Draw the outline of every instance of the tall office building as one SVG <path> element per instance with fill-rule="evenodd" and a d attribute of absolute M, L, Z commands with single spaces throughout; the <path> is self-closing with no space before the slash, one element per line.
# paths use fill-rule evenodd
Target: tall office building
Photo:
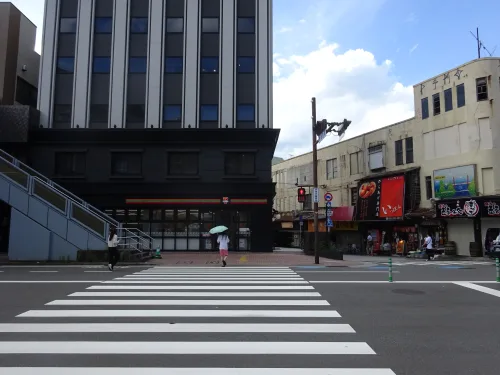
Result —
<path fill-rule="evenodd" d="M 207 231 L 213 226 L 221 224 L 229 227 L 234 250 L 272 251 L 271 223 L 274 188 L 271 177 L 271 162 L 279 133 L 272 125 L 272 0 L 46 0 L 38 102 L 41 126 L 31 131 L 29 160 L 32 166 L 120 221 L 151 234 L 157 247 L 167 250 L 214 250 L 214 243 Z"/>

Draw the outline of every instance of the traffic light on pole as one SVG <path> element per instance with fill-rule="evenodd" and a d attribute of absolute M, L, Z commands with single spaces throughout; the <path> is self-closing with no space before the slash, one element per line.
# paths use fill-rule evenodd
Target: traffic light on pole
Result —
<path fill-rule="evenodd" d="M 297 199 L 299 203 L 304 203 L 306 200 L 306 192 L 305 188 L 299 188 L 297 191 Z"/>

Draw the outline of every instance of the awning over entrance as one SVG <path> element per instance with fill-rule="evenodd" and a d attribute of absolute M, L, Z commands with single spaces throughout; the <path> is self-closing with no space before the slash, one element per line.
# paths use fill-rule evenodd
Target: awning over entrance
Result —
<path fill-rule="evenodd" d="M 354 210 L 354 206 L 344 206 L 340 207 L 334 207 L 333 210 L 333 215 L 332 220 L 335 221 L 351 221 L 353 220 Z"/>

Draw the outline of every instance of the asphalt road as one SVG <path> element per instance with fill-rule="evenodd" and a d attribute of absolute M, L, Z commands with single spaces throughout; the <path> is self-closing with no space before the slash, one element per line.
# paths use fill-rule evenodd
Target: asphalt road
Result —
<path fill-rule="evenodd" d="M 423 375 L 497 375 L 500 352 L 497 324 L 500 306 L 500 283 L 495 283 L 495 267 L 491 265 L 422 264 L 393 267 L 393 283 L 388 283 L 388 268 L 376 265 L 361 268 L 325 267 L 267 268 L 239 267 L 198 267 L 167 269 L 140 267 L 119 268 L 113 273 L 94 267 L 0 267 L 0 375 L 60 375 L 64 374 L 123 375 L 140 374 L 147 367 L 148 375 L 164 374 L 183 375 L 204 374 L 230 375 Z"/>

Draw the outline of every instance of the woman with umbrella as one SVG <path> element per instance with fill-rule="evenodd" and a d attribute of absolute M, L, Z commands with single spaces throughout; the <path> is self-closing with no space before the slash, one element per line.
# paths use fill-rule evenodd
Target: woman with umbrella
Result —
<path fill-rule="evenodd" d="M 219 245 L 219 249 L 221 260 L 224 268 L 227 264 L 226 262 L 228 255 L 228 245 L 230 241 L 228 236 L 227 233 L 228 228 L 224 226 L 219 226 L 212 228 L 210 231 L 211 234 L 218 234 L 217 242 Z"/>

